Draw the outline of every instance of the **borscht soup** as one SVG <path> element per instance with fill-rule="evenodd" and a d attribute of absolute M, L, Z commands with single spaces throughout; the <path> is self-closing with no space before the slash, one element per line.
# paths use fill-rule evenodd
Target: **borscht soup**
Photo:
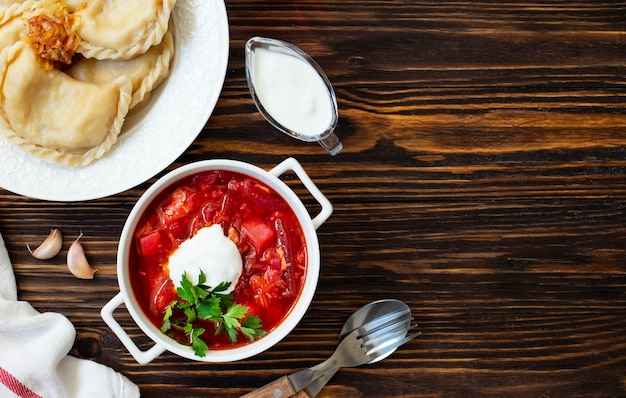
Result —
<path fill-rule="evenodd" d="M 147 207 L 134 230 L 130 247 L 128 268 L 131 287 L 140 307 L 152 324 L 179 343 L 190 346 L 199 357 L 207 350 L 220 350 L 243 346 L 271 332 L 285 319 L 295 304 L 304 285 L 307 266 L 307 251 L 304 232 L 294 211 L 283 197 L 263 182 L 244 174 L 227 170 L 208 170 L 180 179 L 160 193 Z"/>

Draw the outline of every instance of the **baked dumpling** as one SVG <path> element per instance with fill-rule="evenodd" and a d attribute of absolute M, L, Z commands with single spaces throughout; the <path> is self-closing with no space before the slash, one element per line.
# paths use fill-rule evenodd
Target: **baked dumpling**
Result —
<path fill-rule="evenodd" d="M 154 46 L 144 53 L 128 60 L 99 60 L 91 58 L 78 58 L 65 72 L 76 79 L 100 84 L 114 79 L 119 76 L 126 76 L 132 81 L 132 99 L 130 105 L 131 109 L 148 97 L 153 89 L 161 83 L 169 73 L 170 64 L 174 53 L 174 44 L 172 35 L 168 30 L 159 45 Z"/>
<path fill-rule="evenodd" d="M 152 46 L 160 43 L 168 27 L 171 12 L 177 0 L 88 0 L 70 0 L 65 2 L 71 12 L 79 18 L 75 31 L 81 39 L 78 50 L 85 58 L 108 59 L 128 59 L 145 52 Z"/>
<path fill-rule="evenodd" d="M 0 52 L 0 133 L 6 136 L 12 143 L 42 159 L 70 166 L 84 166 L 103 156 L 116 141 L 130 105 L 132 85 L 128 78 L 123 76 L 104 84 L 98 84 L 76 80 L 59 70 L 44 71 L 33 52 L 22 40 Z"/>

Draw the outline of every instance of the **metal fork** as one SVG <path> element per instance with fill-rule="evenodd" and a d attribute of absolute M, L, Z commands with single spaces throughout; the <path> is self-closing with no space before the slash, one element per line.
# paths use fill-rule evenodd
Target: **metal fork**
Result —
<path fill-rule="evenodd" d="M 354 367 L 373 362 L 410 340 L 420 335 L 420 331 L 406 337 L 407 332 L 414 327 L 410 325 L 412 318 L 409 314 L 399 313 L 392 317 L 387 317 L 382 321 L 371 322 L 356 329 L 347 335 L 340 343 L 330 358 L 316 366 L 279 379 L 244 396 L 248 398 L 257 397 L 266 397 L 271 398 L 285 396 L 299 392 L 304 393 L 303 397 L 315 396 L 319 391 L 312 391 L 315 395 L 308 395 L 306 388 L 310 383 L 323 377 L 323 383 L 320 388 L 342 367 Z M 288 389 L 293 390 L 286 393 L 281 388 L 287 378 Z"/>
<path fill-rule="evenodd" d="M 373 363 L 382 358 L 386 357 L 400 346 L 422 334 L 420 331 L 411 334 L 407 334 L 417 328 L 417 324 L 401 327 L 395 326 L 396 332 L 390 331 L 386 341 L 381 342 L 378 346 L 369 350 L 369 354 L 372 359 L 369 363 Z M 329 367 L 325 370 L 322 370 L 322 374 L 318 378 L 303 389 L 291 396 L 291 398 L 315 398 L 323 388 L 339 369 L 339 367 Z M 362 339 L 370 341 L 377 336 L 380 338 L 379 332 L 375 332 L 376 336 L 367 335 Z M 319 370 L 324 364 L 324 362 L 315 366 L 311 369 Z"/>

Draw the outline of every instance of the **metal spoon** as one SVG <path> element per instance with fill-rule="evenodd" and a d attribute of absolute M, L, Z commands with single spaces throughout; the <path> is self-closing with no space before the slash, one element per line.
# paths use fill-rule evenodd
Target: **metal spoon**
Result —
<path fill-rule="evenodd" d="M 407 304 L 399 300 L 393 299 L 383 299 L 369 303 L 363 306 L 351 315 L 344 324 L 340 333 L 339 340 L 340 341 L 351 332 L 361 326 L 372 322 L 383 315 L 395 313 L 403 313 L 407 314 L 407 327 L 408 327 L 412 319 L 410 315 L 411 313 L 410 309 Z M 380 357 L 376 361 L 384 360 L 384 357 Z"/>
<path fill-rule="evenodd" d="M 394 310 L 390 313 L 382 314 L 350 332 L 344 337 L 330 358 L 313 368 L 304 370 L 291 375 L 282 377 L 244 396 L 249 398 L 254 397 L 285 397 L 297 392 L 303 396 L 315 396 L 320 391 L 306 391 L 305 387 L 318 378 L 324 377 L 325 381 L 320 388 L 342 367 L 354 367 L 376 361 L 382 357 L 386 357 L 398 347 L 408 341 L 418 336 L 420 332 L 407 336 L 407 331 L 413 328 L 410 324 L 410 312 Z"/>
<path fill-rule="evenodd" d="M 406 321 L 405 325 L 407 333 L 411 327 L 410 322 L 413 320 L 410 309 L 404 302 L 394 299 L 384 299 L 369 303 L 365 305 L 352 314 L 344 324 L 340 333 L 339 340 L 340 342 L 350 333 L 363 325 L 372 325 L 373 322 L 380 322 L 381 318 L 393 314 L 406 314 Z M 323 388 L 334 375 L 337 372 L 329 369 L 305 388 L 292 396 L 294 398 L 303 398 L 307 397 L 314 398 Z M 400 345 L 387 349 L 374 359 L 368 363 L 375 363 L 391 355 Z M 317 370 L 322 364 L 314 366 L 312 369 Z M 417 335 L 421 334 L 418 331 Z"/>

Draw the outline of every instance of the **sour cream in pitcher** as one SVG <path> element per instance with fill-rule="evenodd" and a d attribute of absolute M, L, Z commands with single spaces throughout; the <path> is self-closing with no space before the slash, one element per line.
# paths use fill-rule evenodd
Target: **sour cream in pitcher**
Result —
<path fill-rule="evenodd" d="M 290 55 L 261 48 L 258 48 L 255 52 L 253 73 L 252 78 L 258 99 L 267 112 L 271 115 L 274 120 L 286 128 L 298 134 L 314 137 L 320 135 L 328 129 L 333 119 L 333 105 L 325 82 L 313 66 L 303 60 Z"/>

